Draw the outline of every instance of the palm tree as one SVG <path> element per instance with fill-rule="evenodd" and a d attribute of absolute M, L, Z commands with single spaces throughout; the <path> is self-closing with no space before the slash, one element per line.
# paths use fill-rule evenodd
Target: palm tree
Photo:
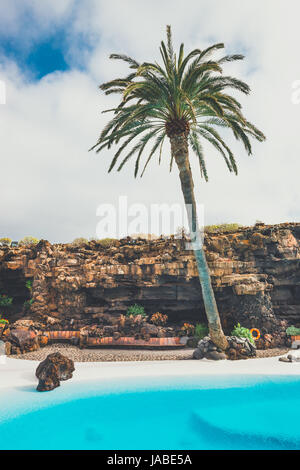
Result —
<path fill-rule="evenodd" d="M 201 234 L 198 223 L 193 179 L 189 159 L 189 144 L 199 161 L 201 176 L 208 182 L 208 178 L 201 141 L 206 140 L 216 148 L 224 160 L 229 171 L 237 174 L 237 167 L 234 155 L 219 133 L 217 128 L 229 128 L 236 139 L 241 141 L 250 156 L 251 152 L 250 136 L 262 142 L 266 137 L 242 115 L 241 104 L 226 90 L 233 89 L 248 95 L 250 90 L 248 85 L 239 79 L 223 74 L 222 66 L 229 62 L 243 59 L 243 55 L 226 55 L 218 60 L 208 59 L 214 52 L 225 47 L 223 43 L 217 43 L 203 50 L 195 49 L 185 56 L 183 43 L 180 47 L 178 57 L 174 53 L 170 26 L 167 26 L 167 43 L 161 42 L 160 52 L 163 64 L 145 62 L 141 64 L 126 55 L 113 54 L 109 57 L 127 62 L 131 71 L 125 78 L 118 78 L 99 86 L 106 94 L 117 93 L 122 95 L 119 105 L 103 112 L 113 111 L 114 116 L 103 129 L 97 142 L 90 150 L 94 149 L 98 152 L 115 144 L 118 146 L 109 168 L 109 172 L 117 165 L 118 172 L 136 154 L 134 177 L 138 175 L 142 158 L 147 144 L 154 139 L 141 172 L 141 177 L 155 152 L 159 151 L 159 162 L 161 161 L 163 144 L 168 137 L 171 145 L 170 171 L 175 160 L 179 173 L 181 186 L 188 215 L 189 228 L 193 236 L 192 243 L 198 270 L 211 339 L 216 345 L 225 350 L 228 344 L 222 328 L 203 247 Z M 120 161 L 121 155 L 126 149 L 128 153 Z"/>

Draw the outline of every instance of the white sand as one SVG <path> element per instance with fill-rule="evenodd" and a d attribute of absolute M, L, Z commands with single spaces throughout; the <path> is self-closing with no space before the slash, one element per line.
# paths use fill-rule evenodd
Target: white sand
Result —
<path fill-rule="evenodd" d="M 75 363 L 75 370 L 72 382 L 82 383 L 85 381 L 127 377 L 143 377 L 148 376 L 159 377 L 163 376 L 208 375 L 229 375 L 233 374 L 248 375 L 300 375 L 300 362 L 288 363 L 280 362 L 277 357 L 233 361 L 225 360 L 221 361 L 199 360 L 160 361 L 130 362 L 102 362 Z M 0 391 L 4 394 L 17 387 L 36 387 L 37 383 L 35 372 L 38 362 L 34 361 L 5 358 L 0 363 Z M 292 354 L 297 355 L 297 352 L 291 351 Z"/>

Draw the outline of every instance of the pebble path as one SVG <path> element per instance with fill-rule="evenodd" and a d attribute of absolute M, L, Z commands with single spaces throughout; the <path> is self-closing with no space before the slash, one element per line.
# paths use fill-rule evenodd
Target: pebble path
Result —
<path fill-rule="evenodd" d="M 58 344 L 50 345 L 33 352 L 26 353 L 22 355 L 12 355 L 9 357 L 17 359 L 41 361 L 45 359 L 47 355 L 56 352 L 60 352 L 75 362 L 103 362 L 126 361 L 144 361 L 167 360 L 188 360 L 192 359 L 194 349 L 166 350 L 150 350 L 118 349 L 82 349 L 66 344 Z M 275 349 L 261 350 L 257 350 L 257 357 L 261 358 L 266 357 L 280 356 L 288 352 L 289 348 L 273 348 Z"/>

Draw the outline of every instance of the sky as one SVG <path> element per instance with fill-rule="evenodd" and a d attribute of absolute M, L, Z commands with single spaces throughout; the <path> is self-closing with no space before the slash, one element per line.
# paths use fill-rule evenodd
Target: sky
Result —
<path fill-rule="evenodd" d="M 165 26 L 171 24 L 176 49 L 184 41 L 186 51 L 196 47 L 202 49 L 215 42 L 225 42 L 225 53 L 243 53 L 246 57 L 244 61 L 228 65 L 226 71 L 246 81 L 252 90 L 248 97 L 241 97 L 245 115 L 265 133 L 267 140 L 263 143 L 253 143 L 253 156 L 249 157 L 231 135 L 227 141 L 235 152 L 239 169 L 238 177 L 229 173 L 223 161 L 213 148 L 204 145 L 209 176 L 209 183 L 201 179 L 195 156 L 191 153 L 190 158 L 194 176 L 196 199 L 203 207 L 205 224 L 232 223 L 250 225 L 259 220 L 269 223 L 300 221 L 300 197 L 299 190 L 300 156 L 299 122 L 300 114 L 300 34 L 298 24 L 300 5 L 298 0 L 253 0 L 249 3 L 238 0 L 189 0 L 183 4 L 178 0 L 47 0 L 0 0 L 0 85 L 5 86 L 5 103 L 0 104 L 0 148 L 1 170 L 0 197 L 0 238 L 4 236 L 17 240 L 29 235 L 55 242 L 66 242 L 78 237 L 94 238 L 99 222 L 99 205 L 110 204 L 118 207 L 119 196 L 128 197 L 128 204 L 183 204 L 177 168 L 169 173 L 169 147 L 165 147 L 161 167 L 155 157 L 142 179 L 133 177 L 134 162 L 129 162 L 121 172 L 107 172 L 113 152 L 107 150 L 100 154 L 89 152 L 110 115 L 100 113 L 115 104 L 115 98 L 103 95 L 97 85 L 128 71 L 119 61 L 108 60 L 110 53 L 118 52 L 130 55 L 140 61 L 159 60 L 159 43 L 165 36 Z"/>

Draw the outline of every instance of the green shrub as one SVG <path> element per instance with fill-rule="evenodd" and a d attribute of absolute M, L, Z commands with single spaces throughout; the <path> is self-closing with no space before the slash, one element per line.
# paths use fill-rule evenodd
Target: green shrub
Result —
<path fill-rule="evenodd" d="M 142 315 L 140 316 L 146 317 L 146 314 L 143 306 L 136 304 L 135 304 L 131 306 L 127 309 L 126 315 L 129 316 L 135 316 Z"/>
<path fill-rule="evenodd" d="M 101 239 L 97 240 L 97 243 L 101 245 L 101 246 L 105 248 L 108 247 L 114 246 L 117 240 L 113 238 L 103 238 L 105 239 Z"/>
<path fill-rule="evenodd" d="M 36 245 L 40 240 L 37 238 L 30 236 L 26 236 L 26 237 L 19 241 L 19 245 L 24 246 Z"/>
<path fill-rule="evenodd" d="M 10 246 L 12 241 L 11 239 L 7 237 L 2 237 L 4 238 L 0 238 L 0 244 L 7 246 Z"/>
<path fill-rule="evenodd" d="M 25 282 L 27 283 L 25 284 L 27 289 L 31 291 L 32 289 L 32 282 L 33 281 L 29 280 Z"/>
<path fill-rule="evenodd" d="M 213 225 L 208 225 L 204 227 L 204 231 L 208 233 L 214 232 L 218 231 L 223 233 L 230 232 L 238 230 L 241 226 L 240 224 L 236 223 L 223 223 L 225 224 Z"/>
<path fill-rule="evenodd" d="M 232 336 L 243 337 L 241 338 L 246 338 L 254 345 L 255 343 L 253 338 L 248 328 L 243 327 L 238 323 L 234 328 L 231 334 Z"/>
<path fill-rule="evenodd" d="M 34 299 L 29 299 L 31 300 L 26 300 L 23 305 L 25 311 L 27 312 L 30 308 L 33 303 L 34 303 Z"/>
<path fill-rule="evenodd" d="M 196 324 L 195 329 L 194 336 L 198 338 L 199 340 L 204 338 L 204 337 L 208 335 L 209 331 L 207 325 L 200 323 L 202 324 Z"/>
<path fill-rule="evenodd" d="M 286 334 L 288 335 L 295 336 L 300 335 L 300 328 L 296 328 L 295 326 L 291 326 L 286 329 Z"/>
<path fill-rule="evenodd" d="M 88 243 L 89 243 L 88 239 L 87 239 L 83 237 L 77 237 L 79 238 L 75 238 L 71 243 L 71 245 L 76 246 L 74 247 L 79 247 L 84 245 Z"/>
<path fill-rule="evenodd" d="M 6 295 L 2 294 L 1 296 L 0 294 L 0 306 L 5 307 L 10 306 L 12 304 L 13 300 L 13 298 L 9 297 Z"/>
<path fill-rule="evenodd" d="M 0 325 L 8 325 L 9 323 L 9 321 L 1 317 L 3 316 L 0 314 Z"/>

